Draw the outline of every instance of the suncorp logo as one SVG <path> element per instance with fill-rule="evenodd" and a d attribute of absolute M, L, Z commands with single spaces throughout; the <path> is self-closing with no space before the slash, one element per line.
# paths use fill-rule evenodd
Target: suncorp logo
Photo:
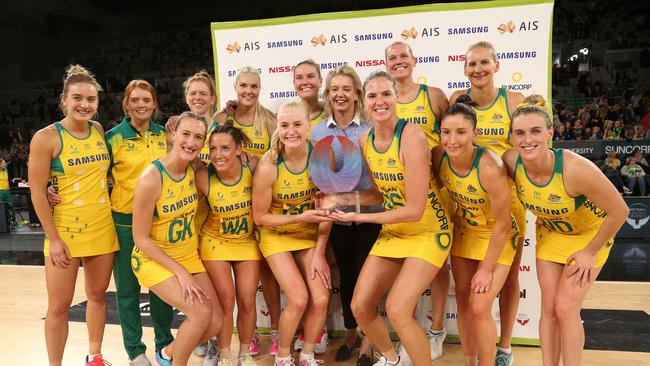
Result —
<path fill-rule="evenodd" d="M 354 37 L 354 41 L 357 42 L 375 41 L 382 40 L 389 40 L 393 39 L 393 33 L 371 33 L 367 34 L 355 34 Z"/>
<path fill-rule="evenodd" d="M 303 40 L 301 39 L 295 39 L 291 40 L 285 40 L 273 41 L 267 42 L 267 48 L 269 49 L 280 48 L 284 48 L 302 46 L 303 44 Z"/>
<path fill-rule="evenodd" d="M 532 84 L 526 83 L 522 83 L 523 79 L 523 75 L 520 71 L 516 71 L 512 73 L 511 79 L 513 82 L 513 84 L 503 84 L 502 87 L 508 90 L 519 91 L 527 91 L 531 89 L 532 89 Z"/>
<path fill-rule="evenodd" d="M 499 34 L 513 33 L 516 31 L 534 31 L 539 29 L 539 21 L 536 20 L 532 21 L 524 21 L 520 22 L 518 27 L 511 19 L 506 23 L 501 23 L 497 28 Z"/>
<path fill-rule="evenodd" d="M 258 41 L 252 42 L 244 42 L 244 43 L 240 45 L 239 42 L 235 41 L 234 43 L 229 43 L 226 48 L 228 54 L 239 53 L 242 51 L 255 51 L 260 49 L 260 46 Z"/>
<path fill-rule="evenodd" d="M 448 28 L 447 33 L 449 35 L 464 35 L 477 34 L 488 33 L 490 27 L 486 26 L 466 26 L 464 27 L 456 27 Z"/>

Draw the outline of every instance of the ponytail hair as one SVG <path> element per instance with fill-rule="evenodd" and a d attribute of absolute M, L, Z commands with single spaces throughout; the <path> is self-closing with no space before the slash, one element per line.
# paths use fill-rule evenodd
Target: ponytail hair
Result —
<path fill-rule="evenodd" d="M 536 114 L 540 116 L 545 122 L 546 127 L 551 130 L 552 124 L 551 118 L 548 111 L 548 106 L 545 100 L 541 95 L 537 94 L 533 94 L 525 98 L 523 102 L 517 106 L 517 108 L 510 118 L 513 123 L 515 119 L 521 116 L 529 114 Z M 512 123 L 511 124 L 511 130 L 512 128 Z"/>
<path fill-rule="evenodd" d="M 473 129 L 475 129 L 477 124 L 477 116 L 475 111 L 473 107 L 476 107 L 478 104 L 472 100 L 470 96 L 466 94 L 462 94 L 456 99 L 455 103 L 451 105 L 448 109 L 444 111 L 440 118 L 441 126 L 445 119 L 450 116 L 458 115 L 462 115 L 465 119 L 471 123 Z"/>

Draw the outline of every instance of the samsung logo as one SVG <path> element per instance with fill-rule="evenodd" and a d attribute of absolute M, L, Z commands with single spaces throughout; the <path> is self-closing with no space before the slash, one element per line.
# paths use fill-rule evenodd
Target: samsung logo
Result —
<path fill-rule="evenodd" d="M 419 57 L 415 57 L 418 64 L 435 63 L 436 63 L 440 62 L 440 57 L 438 56 L 423 56 Z"/>
<path fill-rule="evenodd" d="M 487 26 L 477 26 L 471 27 L 467 27 L 449 28 L 448 31 L 448 35 L 460 35 L 469 34 L 488 33 L 489 27 Z"/>
<path fill-rule="evenodd" d="M 450 81 L 452 82 L 447 82 L 447 88 L 450 89 L 466 89 L 471 87 L 471 85 L 469 81 Z"/>
<path fill-rule="evenodd" d="M 498 59 L 527 59 L 536 58 L 538 52 L 534 51 L 512 51 L 510 52 L 497 52 L 496 55 Z"/>
<path fill-rule="evenodd" d="M 291 98 L 298 96 L 297 95 L 296 91 L 292 90 L 290 91 L 286 91 L 270 92 L 268 96 L 272 99 L 276 99 Z"/>
<path fill-rule="evenodd" d="M 359 34 L 354 36 L 354 40 L 357 42 L 367 41 L 384 40 L 389 40 L 393 38 L 393 33 L 374 33 L 370 34 Z"/>
<path fill-rule="evenodd" d="M 323 63 L 319 64 L 320 69 L 323 70 L 328 70 L 338 68 L 336 67 L 347 65 L 347 63 L 346 61 L 343 61 L 339 62 L 331 62 Z"/>
<path fill-rule="evenodd" d="M 292 47 L 301 46 L 303 45 L 303 41 L 304 40 L 301 39 L 297 40 L 287 40 L 277 41 L 267 42 L 267 48 L 271 49 L 274 48 L 279 48 Z"/>

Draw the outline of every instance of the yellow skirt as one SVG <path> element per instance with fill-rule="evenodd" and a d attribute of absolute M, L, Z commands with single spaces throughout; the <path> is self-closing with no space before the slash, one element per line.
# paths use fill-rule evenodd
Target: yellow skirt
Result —
<path fill-rule="evenodd" d="M 79 258 L 100 255 L 115 252 L 119 250 L 119 245 L 112 215 L 108 206 L 104 213 L 69 225 L 64 225 L 55 221 L 55 224 L 59 235 L 66 244 L 73 258 Z M 44 256 L 49 257 L 49 252 L 50 242 L 46 235 L 44 242 Z"/>
<path fill-rule="evenodd" d="M 149 288 L 153 287 L 174 276 L 174 274 L 166 268 L 142 253 L 137 247 L 134 247 L 131 258 L 131 263 L 134 273 L 137 278 L 140 285 Z M 179 258 L 173 258 L 192 274 L 200 273 L 206 271 L 200 258 L 197 251 L 192 251 Z"/>
<path fill-rule="evenodd" d="M 454 242 L 451 250 L 451 254 L 458 257 L 481 261 L 485 259 L 489 245 L 490 238 L 480 236 L 468 231 L 464 231 L 456 229 L 453 236 Z M 518 235 L 513 231 L 508 236 L 503 250 L 497 261 L 497 263 L 509 266 L 512 264 L 517 248 L 517 241 Z"/>
<path fill-rule="evenodd" d="M 240 261 L 253 260 L 261 260 L 262 256 L 257 241 L 254 237 L 249 239 L 226 240 L 205 235 L 200 237 L 200 244 L 199 255 L 202 260 Z"/>
<path fill-rule="evenodd" d="M 399 258 L 420 258 L 430 263 L 441 269 L 447 258 L 452 244 L 452 231 L 428 232 L 422 232 L 414 235 L 404 236 L 397 236 L 387 231 L 382 228 L 376 241 L 369 254 L 380 257 Z"/>
<path fill-rule="evenodd" d="M 541 225 L 536 225 L 536 258 L 562 264 L 566 264 L 568 257 L 573 254 L 585 248 L 597 233 L 597 229 L 576 235 L 568 235 L 550 231 Z M 595 268 L 599 268 L 603 266 L 607 259 L 614 242 L 613 238 L 597 252 Z"/>
<path fill-rule="evenodd" d="M 262 254 L 265 258 L 281 252 L 288 252 L 307 249 L 315 247 L 317 239 L 317 230 L 308 229 L 296 232 L 279 232 L 270 228 L 258 228 L 260 238 L 259 243 L 259 248 Z"/>

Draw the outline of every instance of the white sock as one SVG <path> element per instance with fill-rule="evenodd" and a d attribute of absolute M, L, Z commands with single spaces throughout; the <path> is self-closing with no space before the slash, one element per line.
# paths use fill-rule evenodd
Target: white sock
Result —
<path fill-rule="evenodd" d="M 512 353 L 511 347 L 507 348 L 497 347 L 497 349 L 503 353 L 508 354 L 508 355 Z"/>

